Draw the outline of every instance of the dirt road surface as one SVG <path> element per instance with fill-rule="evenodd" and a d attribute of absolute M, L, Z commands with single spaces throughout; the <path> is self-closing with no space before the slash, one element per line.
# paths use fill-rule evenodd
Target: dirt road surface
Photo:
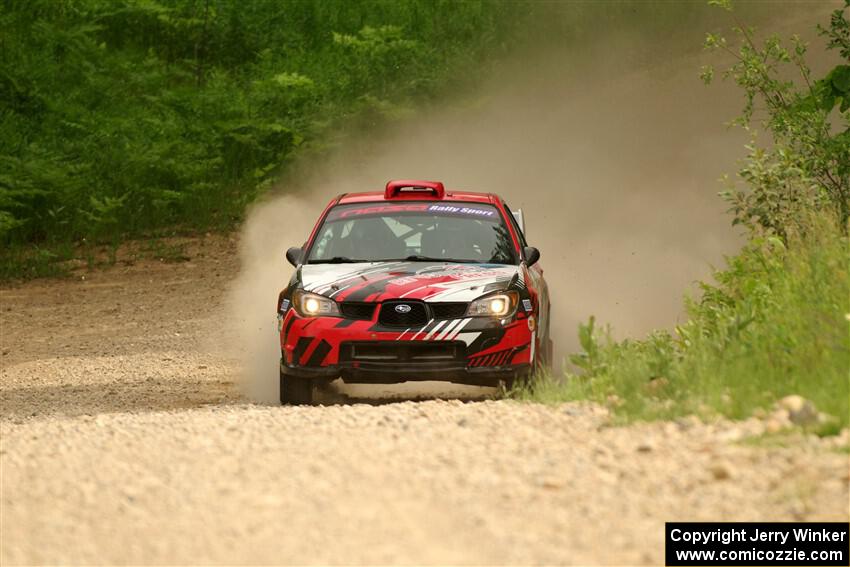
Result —
<path fill-rule="evenodd" d="M 327 396 L 323 406 L 281 407 L 252 404 L 242 398 L 236 383 L 240 369 L 221 346 L 229 335 L 222 307 L 227 287 L 238 269 L 232 240 L 209 238 L 188 244 L 189 262 L 171 264 L 147 260 L 93 272 L 79 270 L 70 280 L 34 282 L 0 289 L 2 370 L 0 374 L 0 564 L 75 563 L 128 564 L 253 563 L 660 564 L 663 560 L 663 523 L 674 520 L 848 520 L 848 455 L 835 450 L 835 442 L 802 437 L 786 446 L 764 446 L 741 441 L 762 427 L 758 421 L 707 424 L 691 421 L 614 427 L 605 409 L 576 403 L 552 407 L 493 399 L 490 391 L 422 386 L 403 388 L 379 387 Z"/>

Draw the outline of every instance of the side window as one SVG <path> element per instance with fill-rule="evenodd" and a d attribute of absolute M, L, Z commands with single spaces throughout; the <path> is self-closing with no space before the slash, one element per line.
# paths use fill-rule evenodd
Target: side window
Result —
<path fill-rule="evenodd" d="M 318 238 L 314 246 L 313 256 L 317 258 L 325 258 L 328 251 L 327 249 L 330 242 L 334 235 L 335 224 L 327 224 L 323 229 Z"/>
<path fill-rule="evenodd" d="M 316 241 L 311 256 L 315 258 L 322 258 L 327 259 L 337 255 L 343 255 L 335 248 L 339 248 L 341 242 L 346 242 L 347 237 L 350 235 L 354 221 L 346 221 L 344 222 L 333 222 L 325 224 Z"/>
<path fill-rule="evenodd" d="M 507 216 L 509 221 L 519 237 L 520 245 L 524 247 L 528 246 L 525 237 L 516 220 L 509 205 L 503 201 L 502 204 L 507 212 Z"/>

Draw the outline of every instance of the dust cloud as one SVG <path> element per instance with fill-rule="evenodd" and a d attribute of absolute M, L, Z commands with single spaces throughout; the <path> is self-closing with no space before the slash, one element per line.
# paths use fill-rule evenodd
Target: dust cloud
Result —
<path fill-rule="evenodd" d="M 501 66 L 475 96 L 464 95 L 403 124 L 351 143 L 285 186 L 250 212 L 241 237 L 242 270 L 231 293 L 234 323 L 241 333 L 236 346 L 245 362 L 245 388 L 250 398 L 271 402 L 277 397 L 276 368 L 279 355 L 273 307 L 279 290 L 285 286 L 292 271 L 282 256 L 287 247 L 303 243 L 326 201 L 339 193 L 382 189 L 388 178 L 441 179 L 448 188 L 493 192 L 504 196 L 512 208 L 524 209 L 528 242 L 542 250 L 541 262 L 552 298 L 556 359 L 561 360 L 577 348 L 576 327 L 591 315 L 613 327 L 615 337 L 640 336 L 655 328 L 670 328 L 682 319 L 682 294 L 694 292 L 693 281 L 705 277 L 741 244 L 717 195 L 722 174 L 734 172 L 748 138 L 725 125 L 742 108 L 742 94 L 729 84 L 704 86 L 698 76 L 701 64 L 719 61 L 699 50 L 705 27 L 695 26 L 686 46 L 664 43 L 664 38 L 643 38 L 610 29 L 606 40 L 575 53 L 551 45 L 525 51 L 513 61 Z M 781 34 L 811 32 L 833 6 L 825 3 L 766 19 L 758 25 Z"/>

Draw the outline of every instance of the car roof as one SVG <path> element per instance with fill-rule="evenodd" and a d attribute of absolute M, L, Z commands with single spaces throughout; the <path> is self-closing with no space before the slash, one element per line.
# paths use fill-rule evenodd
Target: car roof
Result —
<path fill-rule="evenodd" d="M 469 202 L 488 203 L 493 204 L 499 200 L 494 194 L 488 193 L 448 190 L 441 199 L 437 199 L 430 197 L 424 197 L 422 200 L 440 202 Z M 361 192 L 357 193 L 349 193 L 341 195 L 336 204 L 364 203 L 365 202 L 391 202 L 396 199 L 387 199 L 384 192 Z"/>

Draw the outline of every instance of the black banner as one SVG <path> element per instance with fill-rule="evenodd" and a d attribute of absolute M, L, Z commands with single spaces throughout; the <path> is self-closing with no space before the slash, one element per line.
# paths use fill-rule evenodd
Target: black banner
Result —
<path fill-rule="evenodd" d="M 667 566 L 719 566 L 724 565 L 747 566 L 783 565 L 792 566 L 850 566 L 850 524 L 843 522 L 767 522 L 763 523 L 747 522 L 710 522 L 706 523 L 688 522 L 667 522 L 665 532 L 665 561 Z"/>

